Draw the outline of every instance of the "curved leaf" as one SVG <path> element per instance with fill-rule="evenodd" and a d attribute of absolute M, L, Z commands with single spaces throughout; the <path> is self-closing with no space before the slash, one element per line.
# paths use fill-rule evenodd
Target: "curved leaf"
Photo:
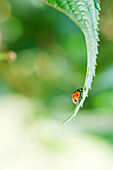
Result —
<path fill-rule="evenodd" d="M 77 112 L 79 111 L 80 107 L 83 107 L 83 104 L 85 99 L 88 95 L 88 90 L 91 89 L 91 84 L 93 77 L 94 75 L 95 77 L 95 72 L 96 60 L 98 52 L 98 43 L 97 43 L 99 39 L 98 36 L 98 29 L 99 11 L 100 7 L 99 5 L 99 1 L 97 0 L 45 0 L 46 3 L 59 10 L 63 12 L 67 15 L 80 27 L 83 32 L 85 36 L 87 48 L 87 68 L 86 77 L 83 89 L 82 99 L 81 100 L 76 106 L 71 116 L 66 120 L 61 124 L 63 124 L 67 122 L 72 119 L 72 117 L 76 116 Z"/>

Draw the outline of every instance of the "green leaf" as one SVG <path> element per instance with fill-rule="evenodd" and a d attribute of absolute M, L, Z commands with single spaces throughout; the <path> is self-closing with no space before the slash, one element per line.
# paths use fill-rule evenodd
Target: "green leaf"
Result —
<path fill-rule="evenodd" d="M 81 107 L 83 107 L 83 102 L 84 104 L 85 99 L 88 95 L 89 88 L 90 90 L 93 77 L 94 75 L 95 77 L 96 60 L 98 52 L 98 40 L 99 42 L 98 33 L 98 29 L 99 11 L 100 7 L 99 5 L 99 1 L 97 0 L 45 0 L 46 3 L 51 6 L 61 11 L 71 18 L 80 28 L 83 32 L 85 36 L 87 48 L 87 68 L 86 77 L 83 89 L 82 99 L 81 100 L 76 106 L 72 114 L 67 120 L 63 121 L 62 125 L 72 119 L 76 115 L 80 108 Z"/>

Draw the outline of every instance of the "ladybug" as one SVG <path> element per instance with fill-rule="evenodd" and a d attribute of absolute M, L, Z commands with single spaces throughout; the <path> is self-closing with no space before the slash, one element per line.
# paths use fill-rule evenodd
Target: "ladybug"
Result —
<path fill-rule="evenodd" d="M 79 89 L 75 91 L 72 95 L 72 99 L 73 103 L 78 104 L 79 100 L 83 98 L 82 97 L 81 95 L 83 91 L 83 88 L 79 88 Z"/>

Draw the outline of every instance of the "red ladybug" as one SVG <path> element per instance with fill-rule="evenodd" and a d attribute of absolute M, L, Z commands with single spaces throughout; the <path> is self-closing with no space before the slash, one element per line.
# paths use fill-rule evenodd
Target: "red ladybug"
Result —
<path fill-rule="evenodd" d="M 83 97 L 81 95 L 83 91 L 83 88 L 79 88 L 79 89 L 75 91 L 72 95 L 72 99 L 73 103 L 78 104 L 79 100 Z"/>

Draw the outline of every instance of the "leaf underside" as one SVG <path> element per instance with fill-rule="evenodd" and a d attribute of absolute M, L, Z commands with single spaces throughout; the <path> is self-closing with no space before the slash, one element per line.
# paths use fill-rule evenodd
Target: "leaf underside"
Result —
<path fill-rule="evenodd" d="M 87 69 L 85 81 L 83 89 L 82 99 L 81 100 L 76 106 L 72 114 L 69 118 L 62 122 L 63 125 L 65 123 L 72 119 L 76 115 L 80 108 L 81 107 L 83 107 L 83 102 L 84 104 L 85 99 L 88 95 L 89 88 L 90 90 L 93 77 L 94 75 L 95 77 L 96 60 L 98 52 L 98 43 L 99 39 L 98 34 L 98 29 L 99 11 L 100 10 L 99 1 L 97 0 L 44 0 L 47 4 L 61 11 L 71 18 L 80 28 L 83 32 L 85 36 L 87 49 Z"/>

